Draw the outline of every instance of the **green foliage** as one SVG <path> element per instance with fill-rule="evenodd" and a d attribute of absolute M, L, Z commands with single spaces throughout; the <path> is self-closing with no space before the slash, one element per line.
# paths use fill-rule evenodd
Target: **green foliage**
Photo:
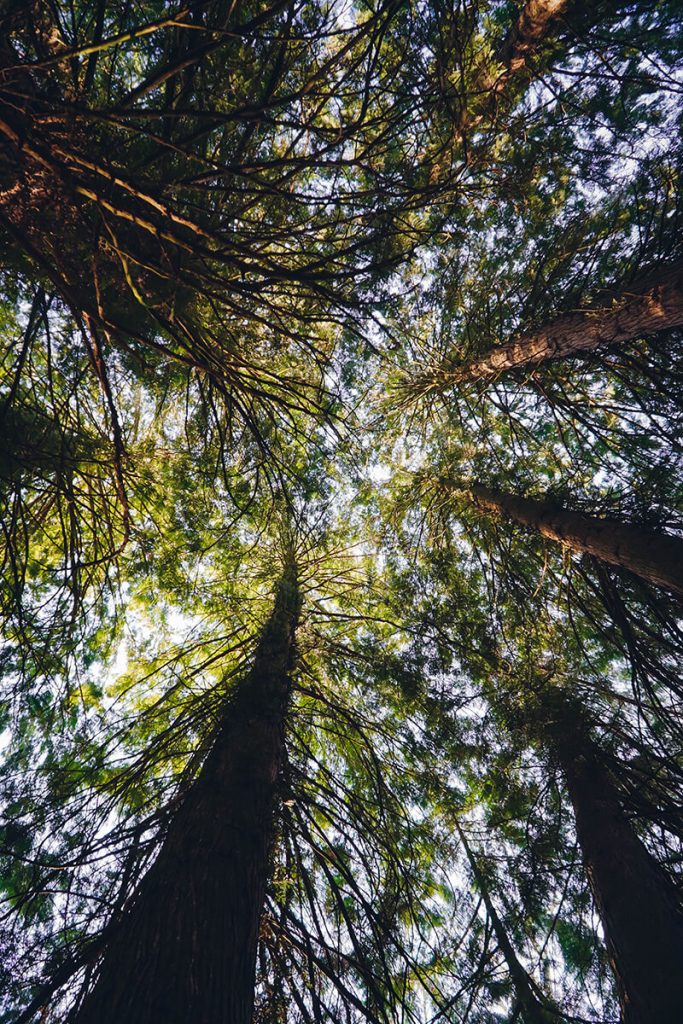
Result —
<path fill-rule="evenodd" d="M 560 726 L 600 765 L 643 846 L 680 893 L 683 781 L 680 665 L 683 648 L 679 599 L 648 579 L 551 540 L 477 504 L 471 488 L 479 483 L 648 531 L 680 535 L 683 402 L 680 327 L 477 381 L 462 376 L 468 361 L 590 303 L 617 303 L 644 275 L 681 258 L 680 3 L 572 4 L 512 61 L 520 10 L 509 2 L 190 4 L 6 3 L 1 10 L 0 297 L 0 752 L 1 1021 L 64 1020 L 91 984 L 101 941 L 148 869 L 250 666 L 285 563 L 295 560 L 304 597 L 255 981 L 257 1024 L 451 1021 L 472 1024 L 617 1019 L 617 996 L 577 832 Z"/>

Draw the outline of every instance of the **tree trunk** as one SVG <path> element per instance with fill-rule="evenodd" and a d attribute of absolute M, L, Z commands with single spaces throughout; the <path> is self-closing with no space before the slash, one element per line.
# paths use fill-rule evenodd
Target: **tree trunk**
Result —
<path fill-rule="evenodd" d="M 515 999 L 523 1024 L 557 1024 L 559 1014 L 554 1011 L 546 997 L 530 976 L 519 959 L 491 897 L 486 880 L 475 855 L 470 846 L 464 831 L 456 818 L 455 825 L 485 906 L 495 936 L 506 963 L 515 993 Z"/>
<path fill-rule="evenodd" d="M 628 570 L 649 583 L 668 588 L 679 596 L 683 596 L 683 540 L 673 535 L 565 509 L 547 502 L 518 496 L 475 483 L 469 490 L 470 496 L 477 506 L 487 511 L 502 512 L 518 523 L 535 529 L 544 536 L 567 546 L 573 551 L 589 554 L 605 562 Z"/>
<path fill-rule="evenodd" d="M 107 946 L 95 984 L 75 1019 L 81 1024 L 249 1024 L 253 1011 L 256 952 L 273 830 L 274 801 L 284 748 L 284 722 L 289 700 L 294 641 L 300 602 L 294 567 L 283 575 L 272 614 L 263 632 L 252 668 L 227 706 L 205 764 L 184 797 L 156 859 L 139 886 Z"/>
<path fill-rule="evenodd" d="M 549 34 L 554 24 L 571 4 L 569 0 L 528 0 L 512 27 L 510 28 L 496 54 L 497 61 L 504 66 L 504 71 L 489 83 L 489 88 L 497 93 L 504 89 L 509 79 L 520 72 L 524 67 L 528 56 L 533 53 Z"/>
<path fill-rule="evenodd" d="M 638 338 L 683 325 L 683 260 L 660 266 L 639 281 L 631 291 L 615 296 L 609 306 L 597 306 L 560 317 L 537 329 L 522 334 L 516 340 L 492 350 L 462 367 L 445 374 L 448 382 L 475 381 L 495 378 L 504 372 L 522 367 L 530 368 L 552 359 L 567 357 L 603 346 L 626 343 Z"/>
<path fill-rule="evenodd" d="M 601 762 L 580 711 L 561 700 L 556 704 L 554 720 L 546 730 L 546 742 L 561 766 L 575 814 L 577 835 L 590 885 L 603 927 L 608 955 L 614 971 L 624 1024 L 677 1024 L 683 1020 L 683 986 L 680 979 L 683 966 L 683 915 L 674 885 L 641 841 L 623 810 L 618 793 L 606 768 Z"/>
<path fill-rule="evenodd" d="M 573 6 L 576 0 L 528 0 L 513 23 L 496 52 L 492 56 L 495 72 L 490 71 L 489 60 L 475 73 L 473 81 L 468 86 L 468 99 L 462 109 L 457 123 L 460 134 L 476 128 L 496 115 L 498 105 L 514 85 L 516 79 L 522 79 L 522 88 L 528 84 L 532 74 L 523 75 L 527 60 L 538 48 L 550 33 L 555 22 L 568 7 Z"/>

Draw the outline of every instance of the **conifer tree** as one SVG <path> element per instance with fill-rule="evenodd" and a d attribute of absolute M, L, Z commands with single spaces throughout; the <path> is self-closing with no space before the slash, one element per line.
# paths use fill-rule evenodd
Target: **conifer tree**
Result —
<path fill-rule="evenodd" d="M 336 2 L 190 0 L 186 5 L 5 1 L 0 6 L 0 787 L 0 1021 L 153 1022 L 163 1020 L 273 1024 L 551 1024 L 661 1024 L 681 1017 L 683 806 L 681 486 L 682 481 L 680 3 L 462 0 Z"/>

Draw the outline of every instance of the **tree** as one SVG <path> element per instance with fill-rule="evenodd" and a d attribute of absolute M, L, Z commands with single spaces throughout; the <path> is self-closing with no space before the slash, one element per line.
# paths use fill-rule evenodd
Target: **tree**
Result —
<path fill-rule="evenodd" d="M 373 97 L 368 93 L 368 77 L 381 55 L 389 82 L 396 61 L 383 42 L 395 16 L 391 4 L 355 21 L 343 46 L 336 47 L 337 14 L 311 5 L 302 16 L 293 4 L 232 11 L 231 5 L 198 3 L 159 18 L 155 3 L 134 12 L 103 4 L 94 12 L 56 7 L 37 12 L 30 6 L 9 4 L 4 12 L 3 179 L 0 207 L 8 273 L 38 279 L 67 306 L 105 381 L 109 348 L 120 348 L 141 367 L 153 368 L 161 357 L 208 375 L 236 413 L 248 422 L 250 401 L 317 405 L 318 390 L 294 367 L 293 348 L 324 365 L 330 352 L 315 323 L 335 323 L 340 307 L 353 316 L 352 281 L 395 264 L 401 250 L 387 208 L 378 217 L 373 196 L 386 187 L 382 135 L 375 138 Z M 332 217 L 311 182 L 313 178 L 344 195 L 344 212 Z M 275 371 L 268 332 L 291 351 L 287 368 Z M 347 168 L 343 150 L 354 145 L 362 155 Z M 395 108 L 400 122 L 409 111 L 401 98 Z M 231 94 L 227 103 L 220 84 L 228 74 Z M 325 83 L 336 77 L 340 104 Z"/>
<path fill-rule="evenodd" d="M 109 929 L 110 933 L 95 984 L 75 1017 L 79 1021 L 158 1020 L 160 1013 L 166 1020 L 215 1020 L 250 1022 L 253 1012 L 255 964 L 260 920 L 264 901 L 268 858 L 273 839 L 274 802 L 284 759 L 286 714 L 289 700 L 295 635 L 301 605 L 293 552 L 284 566 L 272 613 L 261 635 L 251 669 L 230 700 L 198 776 L 180 795 L 156 859 Z"/>
<path fill-rule="evenodd" d="M 470 489 L 472 500 L 484 510 L 506 513 L 516 522 L 537 530 L 544 536 L 564 544 L 574 551 L 587 553 L 609 563 L 629 570 L 650 583 L 667 587 L 677 594 L 683 593 L 683 541 L 677 537 L 568 510 L 548 502 L 539 501 L 507 493 L 475 483 Z"/>
<path fill-rule="evenodd" d="M 662 1020 L 681 1013 L 675 983 L 681 950 L 683 827 L 680 431 L 683 427 L 683 363 L 680 356 L 680 4 L 472 1 L 322 3 L 315 0 L 115 4 L 7 2 L 0 13 L 0 430 L 0 605 L 4 617 L 0 658 L 1 1019 L 8 1021 L 240 1020 L 241 1024 L 423 1024 L 440 1019 L 479 1024 Z"/>
<path fill-rule="evenodd" d="M 480 698 L 490 703 L 497 719 L 494 727 L 508 729 L 516 745 L 530 740 L 538 744 L 552 766 L 559 768 L 575 818 L 577 837 L 586 872 L 602 922 L 619 993 L 624 1021 L 675 1019 L 680 998 L 676 966 L 681 960 L 681 892 L 642 840 L 631 817 L 624 810 L 627 768 L 622 758 L 600 749 L 585 719 L 588 681 L 577 695 L 568 681 L 560 687 L 547 676 L 572 658 L 569 634 L 545 623 L 542 610 L 535 624 L 524 621 L 525 638 L 517 633 L 509 615 L 502 620 L 507 649 L 521 661 L 539 657 L 535 644 L 540 642 L 543 654 L 554 666 L 527 678 L 523 666 L 501 664 L 493 638 L 471 647 L 474 634 L 471 623 L 466 633 L 461 626 L 472 618 L 473 593 L 464 600 L 456 591 L 441 601 L 437 620 L 433 622 L 429 604 L 421 597 L 427 619 L 422 625 L 419 642 L 424 646 L 426 629 L 445 647 L 450 642 L 474 674 L 481 678 Z M 463 842 L 493 923 L 508 962 L 517 996 L 529 1019 L 549 1011 L 539 1001 L 538 990 L 519 961 L 484 888 L 486 883 L 456 817 L 455 826 Z M 515 836 L 512 825 L 522 810 L 517 799 L 504 794 L 511 789 L 508 773 L 488 784 L 488 799 L 506 826 L 506 839 Z M 613 724 L 608 711 L 602 710 L 600 728 L 608 736 L 613 728 L 622 738 L 631 727 L 623 706 Z M 462 771 L 463 754 L 471 757 L 458 729 L 453 739 L 454 771 Z M 644 812 L 646 800 L 635 814 L 641 825 L 644 817 L 657 820 L 660 812 L 652 805 Z M 588 672 L 588 654 L 582 653 L 574 671 Z M 531 841 L 528 823 L 517 839 L 528 847 Z M 619 688 L 608 683 L 608 699 L 614 702 Z M 537 791 L 532 806 L 535 817 L 540 814 L 540 797 Z M 541 845 L 540 858 L 560 856 L 555 845 L 551 856 Z M 426 589 L 423 578 L 420 594 L 433 592 L 434 582 Z M 667 825 L 680 837 L 680 823 Z M 481 758 L 481 748 L 475 749 L 474 758 Z M 547 882 L 542 903 L 547 905 Z M 641 911 L 648 923 L 639 924 Z M 491 824 L 485 834 L 491 843 Z M 518 590 L 509 595 L 518 600 Z M 527 650 L 519 649 L 525 639 Z M 508 761 L 503 771 L 511 772 Z"/>
<path fill-rule="evenodd" d="M 675 980 L 678 966 L 683 958 L 683 916 L 676 888 L 639 838 L 621 806 L 617 791 L 590 737 L 580 710 L 552 692 L 548 695 L 548 707 L 541 714 L 541 729 L 553 757 L 560 763 L 574 810 L 578 837 L 591 886 L 604 928 L 607 946 L 617 982 L 624 1021 L 673 1020 L 681 1013 L 681 991 Z"/>
<path fill-rule="evenodd" d="M 549 359 L 568 358 L 599 346 L 616 345 L 683 325 L 683 263 L 679 262 L 654 268 L 643 278 L 630 284 L 627 291 L 604 298 L 612 300 L 610 305 L 596 303 L 594 307 L 562 317 L 527 333 L 454 371 L 450 371 L 440 383 L 440 387 L 459 380 L 479 380 L 495 378 L 508 370 L 533 367 Z"/>

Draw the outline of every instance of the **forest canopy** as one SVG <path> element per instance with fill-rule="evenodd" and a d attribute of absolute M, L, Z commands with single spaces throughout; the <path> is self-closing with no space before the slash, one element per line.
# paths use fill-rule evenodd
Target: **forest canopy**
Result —
<path fill-rule="evenodd" d="M 179 0 L 0 0 L 0 1023 L 110 1024 L 679 1024 L 683 1019 L 683 377 L 682 2 L 636 0 Z"/>

